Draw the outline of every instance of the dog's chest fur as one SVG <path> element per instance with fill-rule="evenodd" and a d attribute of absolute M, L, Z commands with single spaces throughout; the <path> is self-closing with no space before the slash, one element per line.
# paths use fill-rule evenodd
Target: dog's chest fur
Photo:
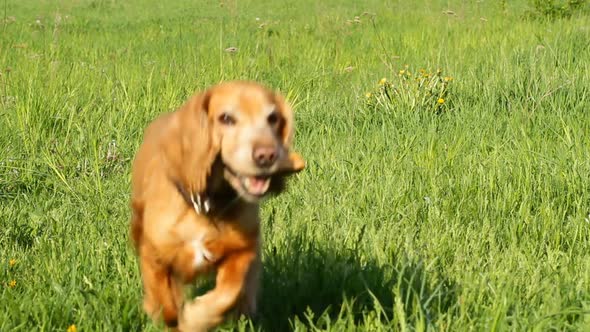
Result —
<path fill-rule="evenodd" d="M 179 236 L 180 241 L 172 268 L 182 279 L 189 280 L 193 279 L 198 272 L 207 271 L 233 252 L 256 248 L 259 244 L 258 206 L 238 206 L 239 211 L 229 214 L 230 217 L 218 218 L 213 219 L 209 216 L 202 215 L 193 210 L 188 212 L 176 223 L 173 232 Z"/>

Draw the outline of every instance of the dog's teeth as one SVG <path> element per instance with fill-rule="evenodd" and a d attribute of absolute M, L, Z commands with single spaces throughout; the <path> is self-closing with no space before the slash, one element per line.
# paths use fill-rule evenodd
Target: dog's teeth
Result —
<path fill-rule="evenodd" d="M 246 188 L 250 188 L 251 184 L 250 182 L 250 178 L 246 177 L 243 179 L 243 183 Z"/>

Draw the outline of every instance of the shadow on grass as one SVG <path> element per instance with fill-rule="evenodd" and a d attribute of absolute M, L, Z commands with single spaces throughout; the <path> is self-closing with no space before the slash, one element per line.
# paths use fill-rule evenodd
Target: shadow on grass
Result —
<path fill-rule="evenodd" d="M 339 328 L 363 325 L 377 317 L 381 324 L 393 327 L 400 324 L 417 325 L 417 324 L 432 325 L 456 308 L 456 286 L 431 267 L 426 268 L 422 262 L 392 255 L 387 259 L 392 264 L 377 264 L 373 261 L 361 258 L 358 251 L 341 253 L 315 248 L 312 243 L 304 243 L 298 238 L 279 250 L 275 249 L 265 255 L 261 295 L 259 299 L 259 313 L 253 327 L 265 331 L 283 331 L 292 330 L 296 325 L 313 326 L 324 329 L 329 325 L 340 324 Z"/>

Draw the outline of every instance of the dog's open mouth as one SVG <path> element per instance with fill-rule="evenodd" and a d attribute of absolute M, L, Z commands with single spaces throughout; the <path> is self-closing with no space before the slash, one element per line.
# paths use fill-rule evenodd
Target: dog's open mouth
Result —
<path fill-rule="evenodd" d="M 240 181 L 242 186 L 247 193 L 254 196 L 262 196 L 266 193 L 270 186 L 271 177 L 267 176 L 240 176 Z"/>
<path fill-rule="evenodd" d="M 271 174 L 247 175 L 241 174 L 235 171 L 226 165 L 225 166 L 225 174 L 226 180 L 239 192 L 237 193 L 241 192 L 247 196 L 256 199 L 262 198 L 268 191 L 270 187 L 271 179 Z"/>

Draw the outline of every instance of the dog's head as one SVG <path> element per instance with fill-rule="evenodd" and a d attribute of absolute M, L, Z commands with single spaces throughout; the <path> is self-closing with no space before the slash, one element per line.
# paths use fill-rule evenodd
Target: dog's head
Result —
<path fill-rule="evenodd" d="M 196 160 L 191 164 L 195 169 L 185 171 L 197 173 L 207 168 L 209 173 L 220 174 L 245 201 L 255 202 L 274 188 L 273 181 L 280 182 L 284 176 L 302 170 L 306 164 L 299 154 L 289 151 L 293 135 L 293 115 L 291 109 L 282 96 L 260 85 L 250 82 L 230 82 L 215 86 L 197 97 L 184 111 L 192 114 L 186 121 L 196 120 L 200 125 L 192 127 L 196 135 L 190 135 L 185 143 L 191 147 L 190 152 Z M 215 163 L 217 169 L 211 169 Z"/>

